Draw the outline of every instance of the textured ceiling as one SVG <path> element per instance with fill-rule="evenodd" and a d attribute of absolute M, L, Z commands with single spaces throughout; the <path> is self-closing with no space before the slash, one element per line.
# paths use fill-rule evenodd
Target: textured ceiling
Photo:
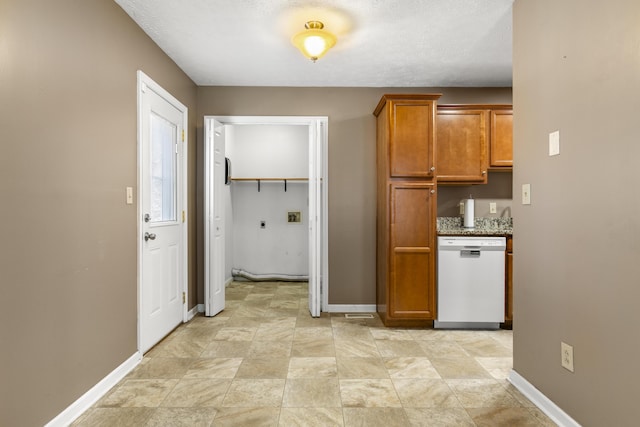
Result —
<path fill-rule="evenodd" d="M 133 19 L 198 85 L 235 86 L 336 86 L 369 87 L 511 86 L 512 52 L 512 0 L 201 0 L 115 0 Z M 290 43 L 291 36 L 304 29 L 304 23 L 310 20 L 323 20 L 326 29 L 337 35 L 338 41 L 335 47 L 316 63 L 309 61 Z"/>

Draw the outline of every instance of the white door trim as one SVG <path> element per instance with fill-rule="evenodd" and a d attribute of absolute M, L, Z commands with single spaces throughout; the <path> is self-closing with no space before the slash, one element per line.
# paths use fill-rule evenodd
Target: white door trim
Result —
<path fill-rule="evenodd" d="M 142 187 L 142 97 L 144 90 L 150 89 L 182 113 L 182 125 L 184 133 L 181 149 L 182 154 L 181 177 L 182 186 L 181 190 L 182 196 L 179 202 L 178 217 L 182 218 L 181 235 L 182 254 L 181 261 L 181 282 L 180 287 L 185 296 L 184 300 L 189 301 L 188 286 L 188 222 L 187 205 L 188 197 L 187 193 L 188 177 L 188 108 L 169 93 L 142 71 L 138 69 L 137 74 L 137 203 L 137 229 L 136 233 L 137 245 L 137 308 L 138 312 L 137 333 L 137 347 L 139 352 L 141 347 L 141 325 L 140 321 L 142 306 L 142 270 L 143 249 L 141 233 L 142 227 L 142 198 L 140 194 Z M 188 305 L 185 301 L 183 305 L 183 322 L 189 321 Z"/>
<path fill-rule="evenodd" d="M 324 124 L 324 132 L 321 133 L 321 139 L 318 143 L 320 147 L 313 159 L 321 167 L 322 187 L 321 195 L 322 203 L 320 211 L 322 249 L 320 270 L 322 279 L 320 292 L 321 294 L 321 311 L 328 311 L 328 292 L 329 288 L 328 261 L 328 188 L 329 184 L 328 179 L 328 116 L 204 116 L 205 127 L 208 120 L 213 119 L 225 124 L 234 125 L 246 124 L 244 125 L 306 125 L 314 129 Z M 209 213 L 205 211 L 205 219 Z M 205 282 L 205 287 L 209 285 Z"/>

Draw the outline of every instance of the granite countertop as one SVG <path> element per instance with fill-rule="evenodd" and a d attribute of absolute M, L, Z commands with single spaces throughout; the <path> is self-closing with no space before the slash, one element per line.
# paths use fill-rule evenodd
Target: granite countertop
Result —
<path fill-rule="evenodd" d="M 475 228 L 463 228 L 463 217 L 437 217 L 437 235 L 462 235 L 471 236 L 478 235 L 485 236 L 489 235 L 496 236 L 511 236 L 513 231 L 513 222 L 511 217 L 490 217 L 475 218 L 474 224 Z"/>

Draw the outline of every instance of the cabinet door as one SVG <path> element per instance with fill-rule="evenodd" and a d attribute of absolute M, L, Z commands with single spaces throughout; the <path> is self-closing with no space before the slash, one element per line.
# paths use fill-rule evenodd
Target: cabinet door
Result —
<path fill-rule="evenodd" d="M 506 277 L 505 286 L 505 322 L 511 322 L 513 318 L 513 261 L 512 242 L 512 238 L 507 238 L 507 247 L 505 263 L 505 279 Z"/>
<path fill-rule="evenodd" d="M 391 101 L 390 106 L 390 138 L 389 143 L 390 177 L 434 177 L 435 166 L 433 157 L 434 145 L 434 101 Z"/>
<path fill-rule="evenodd" d="M 491 112 L 490 162 L 490 166 L 500 168 L 513 166 L 513 133 L 512 129 L 513 125 L 512 114 L 512 110 L 495 110 Z"/>
<path fill-rule="evenodd" d="M 466 183 L 487 183 L 488 149 L 487 141 L 488 131 L 488 112 L 484 110 L 438 110 L 437 117 L 437 159 L 438 165 L 437 176 L 439 182 Z"/>
<path fill-rule="evenodd" d="M 426 183 L 393 183 L 391 187 L 391 227 L 390 274 L 388 312 L 390 317 L 412 319 L 435 319 L 435 212 L 436 202 L 435 185 Z"/>

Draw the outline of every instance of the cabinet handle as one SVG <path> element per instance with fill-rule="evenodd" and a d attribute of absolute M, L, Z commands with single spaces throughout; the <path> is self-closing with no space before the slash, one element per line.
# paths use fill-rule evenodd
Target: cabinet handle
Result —
<path fill-rule="evenodd" d="M 487 171 L 485 169 L 483 172 L 482 170 L 482 175 L 486 175 Z"/>
<path fill-rule="evenodd" d="M 435 166 L 432 166 L 430 169 L 431 172 L 434 172 L 435 170 Z"/>
<path fill-rule="evenodd" d="M 433 189 L 429 191 L 432 193 L 430 194 L 435 194 L 435 190 Z"/>

